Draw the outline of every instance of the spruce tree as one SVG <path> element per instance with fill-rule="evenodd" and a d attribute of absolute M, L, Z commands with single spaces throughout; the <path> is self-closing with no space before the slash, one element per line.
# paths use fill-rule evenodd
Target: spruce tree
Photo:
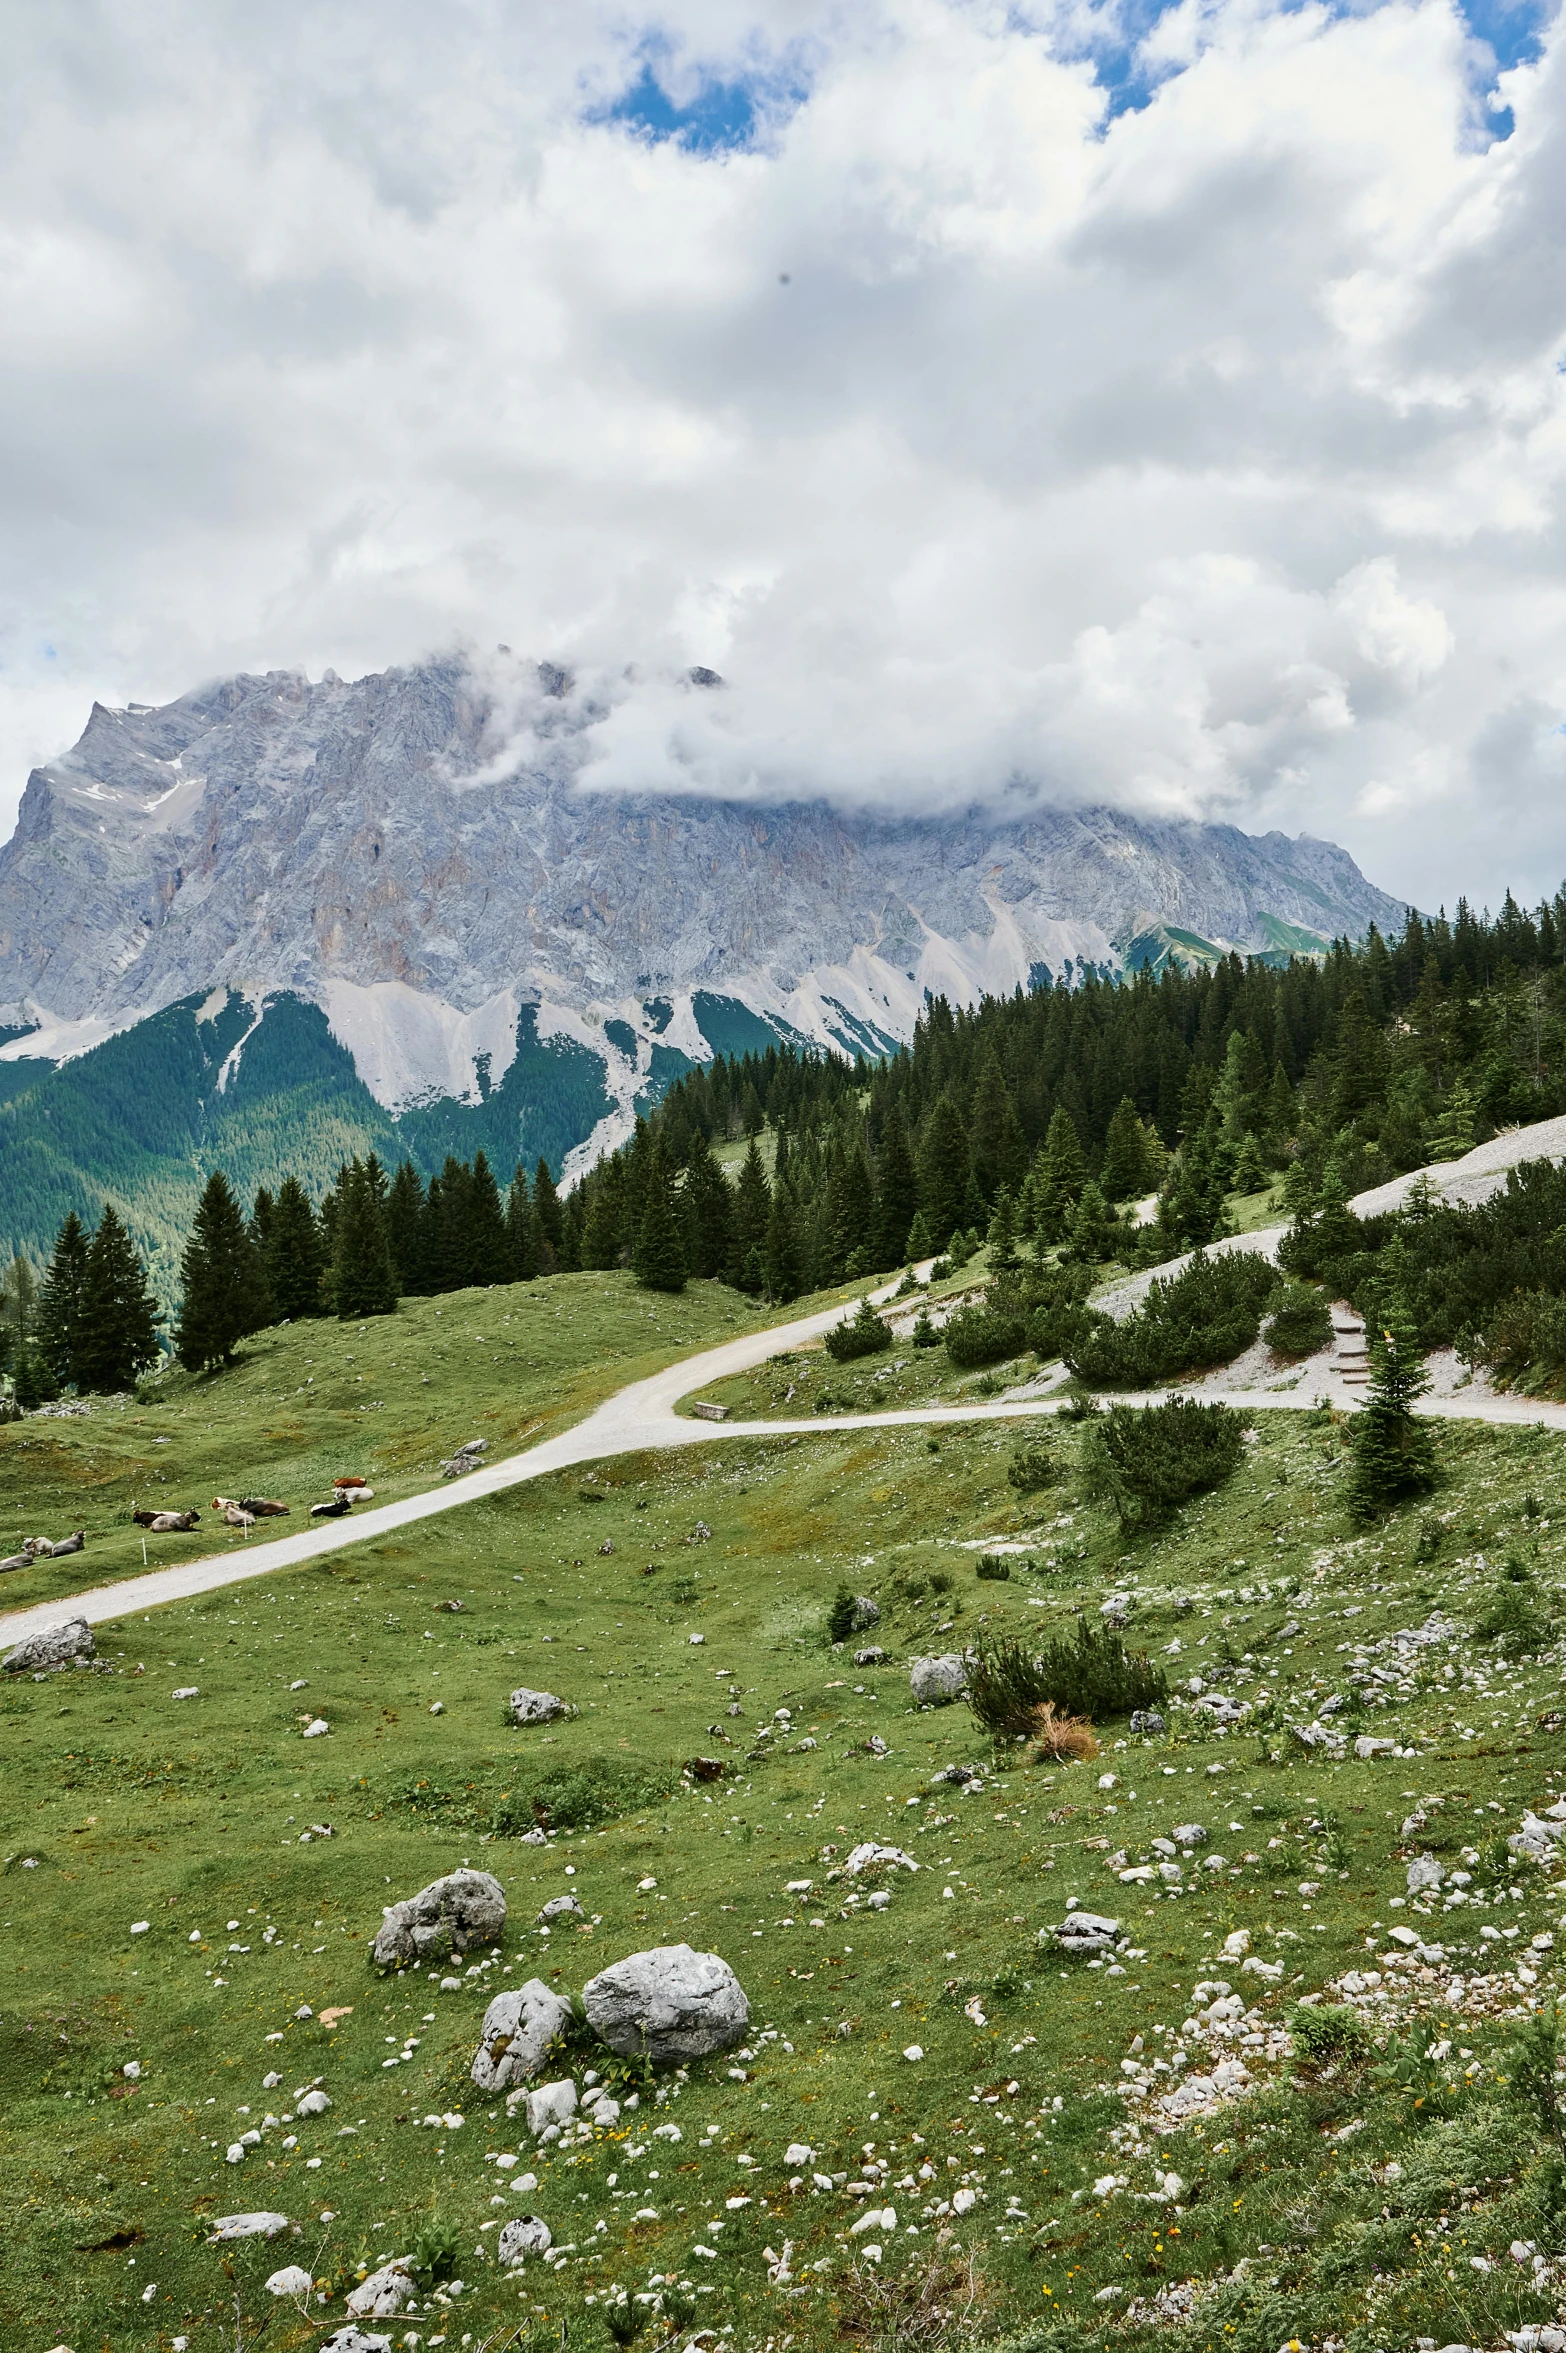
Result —
<path fill-rule="evenodd" d="M 251 1238 L 264 1263 L 268 1263 L 269 1247 L 276 1207 L 274 1197 L 268 1188 L 262 1187 L 256 1193 L 250 1221 Z"/>
<path fill-rule="evenodd" d="M 298 1179 L 289 1175 L 279 1188 L 265 1251 L 265 1267 L 274 1310 L 279 1320 L 298 1321 L 322 1314 L 321 1284 L 327 1260 L 320 1227 L 311 1203 Z"/>
<path fill-rule="evenodd" d="M 894 1100 L 883 1124 L 877 1158 L 877 1264 L 885 1270 L 902 1266 L 910 1252 L 910 1230 L 920 1207 L 918 1176 L 901 1112 Z"/>
<path fill-rule="evenodd" d="M 961 1222 L 970 1180 L 968 1135 L 962 1115 L 949 1095 L 943 1095 L 930 1115 L 923 1138 L 920 1159 L 921 1205 L 937 1249 L 944 1249 Z"/>
<path fill-rule="evenodd" d="M 761 1255 L 762 1274 L 767 1295 L 773 1302 L 786 1302 L 798 1296 L 805 1284 L 797 1221 L 792 1201 L 786 1188 L 779 1186 L 774 1189 L 764 1248 Z"/>
<path fill-rule="evenodd" d="M 401 1161 L 391 1182 L 386 1201 L 387 1235 L 397 1279 L 399 1296 L 421 1296 L 430 1289 L 428 1204 L 425 1189 L 418 1170 L 410 1160 Z"/>
<path fill-rule="evenodd" d="M 89 1244 L 78 1215 L 72 1210 L 60 1228 L 39 1297 L 35 1330 L 37 1362 L 58 1388 L 77 1380 L 76 1361 L 81 1329 L 81 1306 Z"/>
<path fill-rule="evenodd" d="M 466 1272 L 469 1285 L 484 1286 L 512 1281 L 513 1272 L 504 1211 L 498 1186 L 482 1147 L 474 1156 L 468 1195 L 468 1223 L 466 1239 Z"/>
<path fill-rule="evenodd" d="M 1147 1139 L 1131 1098 L 1123 1096 L 1109 1123 L 1099 1183 L 1104 1197 L 1112 1203 L 1139 1198 L 1149 1189 Z"/>
<path fill-rule="evenodd" d="M 534 1279 L 538 1271 L 535 1225 L 526 1171 L 519 1160 L 507 1194 L 506 1217 L 507 1237 L 515 1279 L 522 1282 Z"/>
<path fill-rule="evenodd" d="M 1033 1169 L 1038 1238 L 1043 1245 L 1063 1241 L 1086 1178 L 1086 1165 L 1076 1125 L 1062 1105 L 1056 1109 Z"/>
<path fill-rule="evenodd" d="M 536 1164 L 534 1178 L 533 1207 L 540 1271 L 552 1272 L 560 1265 L 564 1231 L 564 1217 L 558 1193 L 547 1162 L 541 1155 Z"/>
<path fill-rule="evenodd" d="M 583 1238 L 583 1260 L 586 1267 L 604 1270 L 618 1268 L 624 1261 L 625 1196 L 626 1192 L 624 1163 L 617 1156 L 599 1164 L 587 1181 L 587 1198 Z"/>
<path fill-rule="evenodd" d="M 239 1342 L 268 1323 L 273 1305 L 254 1237 L 221 1169 L 214 1169 L 201 1196 L 179 1266 L 179 1286 L 183 1295 L 173 1346 L 187 1372 L 203 1372 L 211 1365 L 230 1365 Z"/>
<path fill-rule="evenodd" d="M 1363 1524 L 1378 1519 L 1398 1503 L 1429 1491 L 1437 1482 L 1433 1433 L 1428 1423 L 1415 1418 L 1412 1407 L 1429 1385 L 1414 1323 L 1401 1291 L 1393 1290 L 1382 1299 L 1379 1310 L 1367 1319 L 1371 1380 L 1366 1402 L 1352 1422 L 1352 1456 L 1346 1494 L 1352 1515 Z"/>
<path fill-rule="evenodd" d="M 397 1305 L 397 1284 L 386 1227 L 385 1212 L 367 1165 L 352 1161 L 343 1172 L 338 1187 L 339 1201 L 330 1284 L 333 1305 L 340 1321 L 393 1312 Z"/>
<path fill-rule="evenodd" d="M 862 1146 L 856 1141 L 841 1161 L 833 1188 L 833 1215 L 830 1255 L 835 1279 L 854 1279 L 868 1271 L 872 1263 L 877 1263 L 876 1244 L 877 1207 L 872 1179 Z"/>
<path fill-rule="evenodd" d="M 730 1187 L 701 1130 L 697 1129 L 690 1140 L 685 1177 L 685 1196 L 689 1206 L 692 1246 L 690 1254 L 691 1271 L 706 1280 L 720 1277 L 730 1262 L 733 1247 L 734 1203 Z"/>
<path fill-rule="evenodd" d="M 217 1169 L 206 1183 L 181 1260 L 182 1303 L 175 1338 L 176 1355 L 188 1370 L 202 1370 L 232 1362 L 238 1342 L 270 1320 L 271 1301 L 259 1251 L 224 1173 Z"/>
<path fill-rule="evenodd" d="M 1002 1276 L 1014 1273 L 1020 1263 L 1017 1247 L 1017 1232 L 1015 1207 L 1010 1189 L 1002 1186 L 997 1196 L 995 1208 L 987 1232 L 990 1271 L 993 1275 Z"/>
<path fill-rule="evenodd" d="M 632 1259 L 633 1271 L 642 1287 L 667 1292 L 684 1290 L 687 1272 L 674 1193 L 673 1174 L 661 1144 L 656 1148 L 644 1193 L 641 1222 Z"/>
<path fill-rule="evenodd" d="M 561 1239 L 558 1251 L 558 1263 L 561 1272 L 579 1272 L 583 1265 L 582 1251 L 585 1225 L 586 1204 L 581 1185 L 576 1185 L 567 1195 L 562 1204 Z"/>
<path fill-rule="evenodd" d="M 987 1211 L 1002 1184 L 1015 1190 L 1021 1184 L 1027 1165 L 1026 1142 L 993 1045 L 982 1056 L 970 1121 L 971 1161 L 981 1201 Z"/>
<path fill-rule="evenodd" d="M 761 1291 L 765 1281 L 764 1257 L 772 1200 L 771 1190 L 756 1140 L 752 1138 L 742 1165 L 735 1196 L 733 1223 L 733 1279 L 739 1288 L 753 1293 Z"/>
<path fill-rule="evenodd" d="M 427 1230 L 431 1289 L 439 1294 L 465 1287 L 470 1280 L 468 1242 L 470 1223 L 472 1173 L 467 1164 L 448 1153 L 439 1174 L 431 1180 L 427 1198 Z"/>
<path fill-rule="evenodd" d="M 75 1376 L 79 1390 L 103 1393 L 128 1389 L 139 1372 L 156 1362 L 160 1354 L 156 1331 L 158 1307 L 147 1286 L 145 1270 L 125 1228 L 110 1204 L 106 1204 L 88 1249 L 82 1287 L 80 1336 L 75 1358 Z M 235 1203 L 232 1211 L 240 1233 L 244 1237 L 244 1222 Z"/>

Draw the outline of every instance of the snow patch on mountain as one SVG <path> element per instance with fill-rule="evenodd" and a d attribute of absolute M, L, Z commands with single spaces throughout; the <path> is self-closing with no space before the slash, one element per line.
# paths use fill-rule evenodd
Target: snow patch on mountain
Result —
<path fill-rule="evenodd" d="M 444 1098 L 470 1103 L 481 1099 L 480 1058 L 485 1056 L 487 1084 L 497 1084 L 515 1058 L 520 1005 L 515 990 L 503 989 L 469 1012 L 400 981 L 383 981 L 364 986 L 335 977 L 326 980 L 316 993 L 326 1012 L 333 1036 L 352 1055 L 357 1073 L 376 1099 L 391 1113 Z"/>

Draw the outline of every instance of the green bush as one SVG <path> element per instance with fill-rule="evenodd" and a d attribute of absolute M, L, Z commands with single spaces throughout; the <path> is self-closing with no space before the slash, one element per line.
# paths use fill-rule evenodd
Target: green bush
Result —
<path fill-rule="evenodd" d="M 893 1346 L 895 1336 L 891 1328 L 875 1310 L 869 1297 L 860 1300 L 855 1316 L 832 1327 L 824 1336 L 825 1348 L 834 1361 L 841 1363 L 888 1350 Z"/>
<path fill-rule="evenodd" d="M 1243 1416 L 1221 1404 L 1201 1405 L 1190 1399 L 1178 1398 L 1147 1408 L 1115 1406 L 1091 1425 L 1084 1447 L 1084 1465 L 1090 1497 L 1114 1504 L 1123 1530 L 1157 1524 L 1194 1495 L 1215 1489 L 1231 1476 L 1241 1459 L 1246 1422 Z"/>
<path fill-rule="evenodd" d="M 978 1369 L 1021 1354 L 1026 1346 L 1026 1328 L 1021 1316 L 991 1307 L 988 1303 L 960 1308 L 947 1322 L 943 1336 L 951 1364 L 960 1369 Z"/>
<path fill-rule="evenodd" d="M 840 1583 L 829 1610 L 827 1622 L 828 1640 L 834 1644 L 846 1641 L 855 1630 L 858 1597 L 846 1583 Z"/>
<path fill-rule="evenodd" d="M 1342 2066 L 1364 2061 L 1374 2044 L 1368 2027 L 1350 2005 L 1320 2005 L 1298 2006 L 1288 2013 L 1287 2026 L 1300 2058 L 1317 2070 L 1331 2065 Z"/>
<path fill-rule="evenodd" d="M 932 1321 L 927 1308 L 923 1308 L 916 1318 L 911 1331 L 911 1340 L 914 1347 L 921 1350 L 940 1346 L 941 1334 Z"/>
<path fill-rule="evenodd" d="M 1019 1446 L 1007 1467 L 1007 1482 L 1020 1494 L 1031 1494 L 1042 1490 L 1056 1483 L 1059 1477 L 1059 1469 L 1054 1457 L 1043 1444 L 1032 1443 Z"/>
<path fill-rule="evenodd" d="M 976 1564 L 976 1576 L 980 1579 L 994 1581 L 1009 1581 L 1012 1573 L 1012 1563 L 1008 1557 L 991 1554 L 982 1554 Z"/>
<path fill-rule="evenodd" d="M 1167 1699 L 1167 1679 L 1143 1653 L 1130 1652 L 1115 1631 L 1079 1619 L 1073 1637 L 1058 1636 L 1037 1654 L 1016 1638 L 1002 1635 L 981 1642 L 970 1668 L 965 1698 L 976 1719 L 994 1737 L 1023 1737 L 1032 1727 L 1035 1709 L 1048 1700 L 1058 1712 L 1097 1721 L 1160 1705 Z"/>
<path fill-rule="evenodd" d="M 1492 1642 L 1516 1656 L 1532 1655 L 1549 1643 L 1553 1629 L 1539 1588 L 1525 1564 L 1512 1560 L 1474 1629 L 1476 1641 Z"/>
<path fill-rule="evenodd" d="M 677 1771 L 634 1758 L 601 1758 L 544 1767 L 524 1777 L 498 1802 L 489 1825 L 497 1837 L 519 1837 L 536 1828 L 573 1829 L 597 1827 L 642 1807 L 661 1802 L 678 1787 Z"/>
<path fill-rule="evenodd" d="M 1332 1337 L 1331 1311 L 1323 1293 L 1306 1284 L 1290 1281 L 1279 1286 L 1268 1299 L 1265 1335 L 1271 1348 L 1282 1354 L 1299 1357 L 1313 1354 L 1330 1344 Z"/>
<path fill-rule="evenodd" d="M 1154 1277 L 1142 1310 L 1119 1321 L 1092 1311 L 1082 1319 L 1062 1350 L 1068 1366 L 1079 1378 L 1097 1386 L 1142 1386 L 1206 1366 L 1230 1362 L 1257 1338 L 1263 1307 L 1277 1287 L 1274 1269 L 1255 1252 L 1227 1252 L 1214 1256 L 1199 1251 L 1181 1273 L 1167 1281 Z"/>

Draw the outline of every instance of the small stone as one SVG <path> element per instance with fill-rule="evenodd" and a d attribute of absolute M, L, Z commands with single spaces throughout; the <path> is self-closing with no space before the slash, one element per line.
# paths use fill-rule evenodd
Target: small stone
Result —
<path fill-rule="evenodd" d="M 503 2267 L 510 2268 L 523 2261 L 528 2255 L 539 2255 L 548 2251 L 552 2244 L 552 2235 L 548 2226 L 538 2217 L 528 2214 L 518 2216 L 507 2223 L 501 2231 L 497 2250 L 498 2260 Z"/>
<path fill-rule="evenodd" d="M 854 1655 L 855 1666 L 862 1668 L 878 1666 L 886 1662 L 888 1655 L 885 1649 L 877 1645 L 871 1645 L 856 1651 Z"/>
<path fill-rule="evenodd" d="M 859 1877 L 870 1871 L 889 1868 L 899 1868 L 916 1873 L 920 1867 L 914 1859 L 898 1847 L 867 1841 L 855 1847 L 847 1857 L 844 1867 L 848 1876 Z"/>
<path fill-rule="evenodd" d="M 565 1893 L 547 1901 L 537 1915 L 537 1924 L 544 1925 L 566 1917 L 585 1918 L 582 1906 L 574 1894 Z"/>
<path fill-rule="evenodd" d="M 265 2290 L 273 2296 L 298 2298 L 309 2295 L 314 2283 L 310 2272 L 298 2264 L 283 2267 L 271 2274 L 264 2283 Z"/>
<path fill-rule="evenodd" d="M 565 2078 L 543 2085 L 526 2096 L 526 2126 L 536 2137 L 552 2126 L 557 2130 L 575 2115 L 578 2102 L 574 2080 Z"/>
<path fill-rule="evenodd" d="M 925 2054 L 922 2046 L 915 2043 L 904 2048 L 903 2055 L 905 2061 L 912 2062 L 922 2061 Z"/>
<path fill-rule="evenodd" d="M 1130 1720 L 1130 1729 L 1133 1735 L 1146 1737 L 1160 1735 L 1166 1731 L 1167 1725 L 1164 1715 L 1155 1709 L 1133 1711 Z"/>
<path fill-rule="evenodd" d="M 548 2051 L 571 2024 L 571 2003 L 535 1977 L 520 1987 L 499 1992 L 485 2011 L 479 2045 L 470 2069 L 471 2079 L 482 2092 L 509 2090 L 529 2080 L 543 2064 Z M 574 1898 L 555 1899 L 571 1905 Z"/>
<path fill-rule="evenodd" d="M 394 2318 L 416 2299 L 416 2286 L 408 2258 L 396 2258 L 375 2269 L 347 2295 L 345 2308 L 356 2318 Z"/>
<path fill-rule="evenodd" d="M 304 1727 L 302 1737 L 311 1739 L 328 1735 L 330 1728 L 328 1722 L 323 1718 L 317 1717 Z"/>
<path fill-rule="evenodd" d="M 215 2219 L 208 2237 L 208 2244 L 218 2244 L 258 2237 L 272 2240 L 290 2228 L 289 2217 L 279 2212 L 262 2210 L 225 2216 Z"/>
<path fill-rule="evenodd" d="M 296 2103 L 296 2113 L 300 2116 L 311 2116 L 325 2113 L 332 2105 L 329 2095 L 322 2089 L 308 2090 Z"/>
<path fill-rule="evenodd" d="M 171 1695 L 174 1701 L 184 1701 L 193 1699 L 200 1696 L 199 1687 L 180 1687 L 173 1690 Z"/>

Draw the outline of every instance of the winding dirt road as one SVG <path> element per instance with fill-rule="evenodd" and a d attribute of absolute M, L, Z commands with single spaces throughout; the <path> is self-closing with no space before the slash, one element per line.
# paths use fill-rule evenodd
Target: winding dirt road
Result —
<path fill-rule="evenodd" d="M 283 1537 L 200 1558 L 0 1615 L 0 1648 L 73 1617 L 99 1624 L 297 1566 L 563 1469 L 647 1450 L 801 1433 L 1009 1419 L 1054 1414 L 1061 1403 L 1037 1381 L 997 1401 L 790 1420 L 710 1421 L 679 1416 L 678 1401 L 709 1385 L 817 1338 L 853 1311 L 840 1305 L 699 1352 L 624 1388 L 568 1431 L 429 1491 Z M 1460 1199 L 1478 1199 L 1504 1181 L 1504 1169 L 1527 1159 L 1566 1156 L 1566 1121 L 1554 1120 L 1495 1139 L 1466 1158 L 1429 1171 L 1441 1189 Z M 1418 1410 L 1431 1416 L 1566 1432 L 1566 1406 L 1484 1394 L 1428 1397 Z M 1230 1395 L 1251 1410 L 1298 1410 L 1322 1397 L 1347 1405 L 1358 1403 L 1324 1372 L 1283 1393 L 1237 1388 Z M 1238 1238 L 1235 1247 L 1263 1247 L 1274 1237 L 1267 1232 Z M 1354 1206 L 1380 1209 L 1393 1203 L 1367 1194 Z M 1116 1393 L 1116 1403 L 1152 1403 L 1152 1397 Z M 1201 1385 L 1203 1398 L 1226 1394 L 1220 1382 Z M 871 1296 L 885 1303 L 895 1286 L 889 1284 Z M 1399 1193 L 1415 1180 L 1398 1179 Z"/>

